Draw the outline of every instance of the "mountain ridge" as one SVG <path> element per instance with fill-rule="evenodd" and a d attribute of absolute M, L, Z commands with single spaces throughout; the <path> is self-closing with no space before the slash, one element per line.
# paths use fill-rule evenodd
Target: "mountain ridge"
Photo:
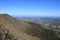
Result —
<path fill-rule="evenodd" d="M 18 38 L 20 40 L 40 40 L 40 38 L 31 36 L 32 35 L 29 35 L 24 32 L 25 30 L 30 24 L 26 23 L 21 20 L 16 19 L 12 17 L 7 14 L 0 14 L 0 24 L 5 28 L 9 30 L 10 30 L 11 34 L 12 34 Z"/>

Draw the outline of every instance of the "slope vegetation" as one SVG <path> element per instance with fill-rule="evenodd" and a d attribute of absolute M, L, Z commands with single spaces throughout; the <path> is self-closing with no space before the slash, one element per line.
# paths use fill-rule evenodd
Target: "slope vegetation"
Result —
<path fill-rule="evenodd" d="M 35 36 L 36 37 L 34 37 L 26 33 L 25 32 L 26 28 L 30 27 L 30 24 L 23 22 L 25 21 L 18 20 L 6 14 L 0 14 L 0 25 L 4 28 L 9 30 L 11 32 L 9 33 L 15 36 L 17 36 L 15 37 L 19 40 L 39 40 L 41 39 Z"/>
<path fill-rule="evenodd" d="M 35 23 L 25 21 L 19 20 L 10 16 L 6 14 L 0 14 L 0 25 L 4 28 L 8 30 L 9 30 L 10 34 L 12 35 L 19 40 L 60 40 L 60 39 L 56 37 L 55 32 L 52 30 L 47 29 L 43 28 L 39 23 L 39 25 Z"/>

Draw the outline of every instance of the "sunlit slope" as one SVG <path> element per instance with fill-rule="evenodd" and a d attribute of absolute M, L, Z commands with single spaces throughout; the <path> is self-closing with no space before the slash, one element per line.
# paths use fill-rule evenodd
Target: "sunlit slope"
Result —
<path fill-rule="evenodd" d="M 30 27 L 31 25 L 27 23 L 25 23 L 25 22 L 20 20 L 20 21 L 6 14 L 1 14 L 0 17 L 0 25 L 1 25 L 5 28 L 10 30 L 10 33 L 17 37 L 19 40 L 39 40 L 41 39 L 35 36 L 30 35 L 26 33 L 25 34 L 26 29 Z"/>
<path fill-rule="evenodd" d="M 20 21 L 6 14 L 2 14 L 1 16 L 0 14 L 0 19 L 6 23 L 11 25 L 12 26 L 16 28 L 18 28 L 18 30 L 22 30 L 23 28 L 23 30 L 30 25 L 26 23 L 20 20 Z"/>

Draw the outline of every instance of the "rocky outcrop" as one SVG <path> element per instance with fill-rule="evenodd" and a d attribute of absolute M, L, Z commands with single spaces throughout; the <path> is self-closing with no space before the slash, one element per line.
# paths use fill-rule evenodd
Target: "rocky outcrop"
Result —
<path fill-rule="evenodd" d="M 0 40 L 17 40 L 12 34 L 11 35 L 9 30 L 4 28 L 0 26 Z"/>

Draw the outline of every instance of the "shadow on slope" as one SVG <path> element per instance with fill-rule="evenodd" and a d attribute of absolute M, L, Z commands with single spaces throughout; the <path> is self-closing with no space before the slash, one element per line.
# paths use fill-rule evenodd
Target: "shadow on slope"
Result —
<path fill-rule="evenodd" d="M 30 35 L 34 36 L 38 36 L 37 37 L 42 39 L 40 40 L 60 40 L 60 38 L 57 38 L 55 32 L 53 30 L 45 29 L 47 28 L 42 28 L 42 26 L 35 23 L 30 22 L 26 22 L 32 25 L 28 28 L 27 28 L 25 32 Z"/>

